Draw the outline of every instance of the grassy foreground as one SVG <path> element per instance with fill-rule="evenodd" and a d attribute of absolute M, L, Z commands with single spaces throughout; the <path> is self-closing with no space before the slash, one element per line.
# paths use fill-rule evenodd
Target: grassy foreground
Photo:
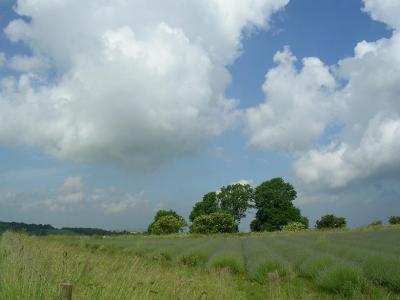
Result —
<path fill-rule="evenodd" d="M 14 233 L 4 233 L 0 241 L 0 299 L 58 299 L 60 282 L 69 282 L 73 284 L 73 299 L 400 299 L 400 226 L 384 226 L 372 228 L 348 231 L 250 234 L 237 235 L 151 237 L 147 236 L 100 238 L 50 236 L 46 237 L 31 237 Z"/>

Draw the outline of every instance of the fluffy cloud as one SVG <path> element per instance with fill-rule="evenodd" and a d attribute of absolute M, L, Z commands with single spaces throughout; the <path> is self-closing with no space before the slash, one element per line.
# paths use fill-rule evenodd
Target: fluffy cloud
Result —
<path fill-rule="evenodd" d="M 373 118 L 370 122 L 359 144 L 355 146 L 350 145 L 344 142 L 337 145 L 332 144 L 321 150 L 312 150 L 295 163 L 295 167 L 298 176 L 307 182 L 312 182 L 322 180 L 331 187 L 342 187 L 353 180 L 358 179 L 367 178 L 372 175 L 384 175 L 387 173 L 392 173 L 399 169 L 400 165 L 400 159 L 397 157 L 400 150 L 400 118 L 388 119 Z"/>
<path fill-rule="evenodd" d="M 342 109 L 336 117 L 343 124 L 343 128 L 338 137 L 331 145 L 311 150 L 295 162 L 295 170 L 298 176 L 310 183 L 322 182 L 331 187 L 341 187 L 352 181 L 376 176 L 397 175 L 400 164 L 398 153 L 400 152 L 400 101 L 400 85 L 400 36 L 396 31 L 390 39 L 385 39 L 372 43 L 360 42 L 355 49 L 355 56 L 342 61 L 338 65 L 338 75 L 349 83 L 343 88 L 337 91 L 332 101 L 339 101 L 343 104 Z"/>
<path fill-rule="evenodd" d="M 267 97 L 267 101 L 255 108 L 247 109 L 247 128 L 250 144 L 263 149 L 276 148 L 291 151 L 299 150 L 307 146 L 310 142 L 321 134 L 331 117 L 329 113 L 333 106 L 327 99 L 335 87 L 335 81 L 328 69 L 318 58 L 303 58 L 303 68 L 298 72 L 295 66 L 296 59 L 287 46 L 283 51 L 275 54 L 274 61 L 278 66 L 268 72 L 263 86 L 263 90 Z"/>
<path fill-rule="evenodd" d="M 14 20 L 4 30 L 10 41 L 26 43 L 36 56 L 30 58 L 17 56 L 12 65 L 23 73 L 18 77 L 3 79 L 0 86 L 0 143 L 10 144 L 17 143 L 43 148 L 55 157 L 80 161 L 102 161 L 137 166 L 155 165 L 173 157 L 193 151 L 206 139 L 219 134 L 235 120 L 238 114 L 235 109 L 236 101 L 224 98 L 224 92 L 230 80 L 230 75 L 226 67 L 236 59 L 240 52 L 242 33 L 255 27 L 266 27 L 271 14 L 286 5 L 288 0 L 264 0 L 230 1 L 218 0 L 196 1 L 122 1 L 99 1 L 93 2 L 71 1 L 19 0 L 16 7 L 17 14 L 31 17 L 30 23 L 23 19 Z M 45 74 L 35 74 L 35 57 L 49 63 L 48 72 L 56 75 L 47 80 Z"/>
<path fill-rule="evenodd" d="M 354 56 L 340 61 L 332 67 L 325 66 L 318 58 L 303 58 L 303 67 L 299 72 L 294 65 L 295 57 L 287 50 L 278 53 L 275 58 L 278 65 L 267 73 L 266 81 L 263 87 L 267 100 L 257 108 L 249 109 L 247 113 L 250 143 L 261 148 L 275 148 L 289 150 L 294 153 L 295 160 L 294 169 L 297 176 L 305 184 L 328 188 L 342 188 L 359 181 L 368 182 L 374 178 L 392 178 L 399 175 L 400 159 L 400 92 L 400 33 L 395 29 L 391 38 L 370 42 L 363 41 L 357 44 L 354 51 Z M 400 12 L 399 1 L 380 1 L 366 0 L 364 9 L 375 19 L 385 22 L 393 28 L 397 28 L 400 24 L 397 17 Z M 334 134 L 330 137 L 326 135 L 329 128 Z"/>
<path fill-rule="evenodd" d="M 111 214 L 118 214 L 128 210 L 129 209 L 133 209 L 139 206 L 143 206 L 144 205 L 148 206 L 150 204 L 144 197 L 144 191 L 134 194 L 125 194 L 116 199 L 112 201 L 108 201 L 108 199 L 102 199 L 104 195 L 99 197 L 99 193 L 95 195 L 96 201 L 102 200 L 100 206 L 106 213 Z"/>
<path fill-rule="evenodd" d="M 90 190 L 85 189 L 84 182 L 80 176 L 66 177 L 61 187 L 44 192 L 0 192 L 0 206 L 5 206 L 9 208 L 12 207 L 24 212 L 31 212 L 36 210 L 53 212 L 70 214 L 77 211 L 101 213 L 107 215 L 114 214 L 132 213 L 143 210 L 147 213 L 152 213 L 158 207 L 160 207 L 161 203 L 151 203 L 145 196 L 144 191 L 136 193 L 122 192 L 114 188 Z"/>
<path fill-rule="evenodd" d="M 76 205 L 83 202 L 85 198 L 83 182 L 81 176 L 73 176 L 65 178 L 62 187 L 58 190 L 52 193 L 44 200 L 36 204 L 42 205 L 46 207 L 52 211 L 64 211 L 67 207 L 72 205 Z"/>
<path fill-rule="evenodd" d="M 374 20 L 381 21 L 396 29 L 400 28 L 400 21 L 399 16 L 400 6 L 400 2 L 396 0 L 364 0 L 364 10 L 369 13 Z"/>
<path fill-rule="evenodd" d="M 36 56 L 17 55 L 12 57 L 11 57 L 9 61 L 8 62 L 7 67 L 13 70 L 21 72 L 36 72 L 41 73 L 48 69 L 49 67 L 48 63 L 44 58 Z"/>

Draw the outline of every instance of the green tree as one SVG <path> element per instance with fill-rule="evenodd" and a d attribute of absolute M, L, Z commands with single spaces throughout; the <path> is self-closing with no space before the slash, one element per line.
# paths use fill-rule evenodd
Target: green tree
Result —
<path fill-rule="evenodd" d="M 220 205 L 221 210 L 228 212 L 232 215 L 237 225 L 240 223 L 240 219 L 246 216 L 246 210 L 248 209 L 253 196 L 253 190 L 251 186 L 247 184 L 233 184 L 226 186 L 222 187 L 220 191 L 217 195 L 217 198 Z"/>
<path fill-rule="evenodd" d="M 183 229 L 187 224 L 183 217 L 179 215 L 173 210 L 159 210 L 156 214 L 153 221 L 148 228 L 148 232 L 152 234 L 166 234 L 177 233 L 183 230 Z"/>
<path fill-rule="evenodd" d="M 400 224 L 400 216 L 391 216 L 389 219 L 389 224 L 396 225 L 396 224 Z"/>
<path fill-rule="evenodd" d="M 153 234 L 169 234 L 181 232 L 184 226 L 186 226 L 186 223 L 183 218 L 177 218 L 171 215 L 167 215 L 161 217 L 151 225 L 150 229 L 150 233 Z"/>
<path fill-rule="evenodd" d="M 162 217 L 167 216 L 172 216 L 178 219 L 183 217 L 179 215 L 173 210 L 158 210 L 155 216 L 154 217 L 154 221 L 156 221 Z"/>
<path fill-rule="evenodd" d="M 272 231 L 281 230 L 283 226 L 291 222 L 298 222 L 302 223 L 308 228 L 308 219 L 302 216 L 299 209 L 293 206 L 293 201 L 297 198 L 297 193 L 292 185 L 286 182 L 281 178 L 274 178 L 264 182 L 256 187 L 254 194 L 254 206 L 257 210 L 256 215 L 256 219 L 252 221 L 250 226 L 252 231 Z"/>
<path fill-rule="evenodd" d="M 336 217 L 335 215 L 329 214 L 328 215 L 322 216 L 321 219 L 316 221 L 316 228 L 318 229 L 337 228 L 341 228 L 346 227 L 346 222 L 345 218 L 341 217 Z"/>
<path fill-rule="evenodd" d="M 203 197 L 202 201 L 196 203 L 193 208 L 191 213 L 190 214 L 189 219 L 192 223 L 198 216 L 210 214 L 218 211 L 219 209 L 218 201 L 216 192 L 210 192 L 203 196 Z"/>
<path fill-rule="evenodd" d="M 205 234 L 214 233 L 231 233 L 237 231 L 237 227 L 234 220 L 233 216 L 231 214 L 224 212 L 214 212 L 214 213 L 203 215 L 198 216 L 190 226 L 190 233 L 201 233 Z"/>

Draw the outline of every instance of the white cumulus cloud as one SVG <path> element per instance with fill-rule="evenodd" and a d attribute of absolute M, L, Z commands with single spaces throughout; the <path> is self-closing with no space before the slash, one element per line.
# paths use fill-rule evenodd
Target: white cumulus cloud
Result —
<path fill-rule="evenodd" d="M 322 133 L 331 117 L 330 111 L 333 105 L 327 98 L 335 88 L 336 83 L 328 68 L 317 58 L 312 57 L 303 59 L 303 67 L 299 72 L 294 65 L 297 59 L 290 51 L 287 46 L 283 51 L 276 54 L 273 61 L 278 65 L 266 74 L 266 80 L 262 88 L 266 96 L 266 101 L 257 107 L 248 109 L 246 114 L 247 124 L 247 132 L 251 145 L 264 149 L 275 148 L 287 151 L 301 150 Z"/>
<path fill-rule="evenodd" d="M 400 6 L 400 2 L 397 0 L 363 0 L 364 4 L 364 10 L 369 13 L 374 20 L 381 21 L 396 29 L 400 28 L 400 20 L 399 16 Z"/>
<path fill-rule="evenodd" d="M 364 0 L 364 10 L 370 14 L 373 19 L 384 22 L 394 29 L 391 37 L 372 42 L 361 41 L 355 47 L 354 56 L 342 60 L 333 66 L 326 66 L 317 58 L 305 58 L 301 69 L 296 68 L 294 56 L 286 49 L 275 56 L 276 67 L 267 73 L 263 89 L 266 95 L 266 102 L 247 111 L 247 131 L 251 144 L 258 147 L 289 150 L 295 159 L 294 168 L 297 177 L 305 184 L 329 188 L 343 188 L 352 183 L 364 180 L 368 183 L 371 179 L 397 177 L 400 173 L 400 85 L 400 33 L 398 33 L 400 8 L 398 1 L 386 0 L 382 1 Z M 329 128 L 334 131 L 330 135 L 326 134 Z"/>
<path fill-rule="evenodd" d="M 3 79 L 0 86 L 0 144 L 24 144 L 42 148 L 57 158 L 81 161 L 98 161 L 138 167 L 154 165 L 194 150 L 208 138 L 218 135 L 233 123 L 239 113 L 235 109 L 236 101 L 223 96 L 230 79 L 227 67 L 240 55 L 242 34 L 256 27 L 265 28 L 272 14 L 286 5 L 289 0 L 245 0 L 167 1 L 155 0 L 77 1 L 18 0 L 16 7 L 17 14 L 30 17 L 31 21 L 16 19 L 5 28 L 5 33 L 11 41 L 24 43 L 35 53 L 35 57 L 15 56 L 12 67 L 22 72 L 19 77 Z M 35 76 L 35 72 L 43 71 L 44 65 L 53 76 L 46 81 L 46 76 Z M 47 65 L 34 60 L 39 56 Z"/>
<path fill-rule="evenodd" d="M 8 64 L 7 63 L 8 68 L 21 72 L 36 72 L 40 73 L 46 70 L 49 66 L 47 61 L 46 61 L 41 57 L 35 56 L 19 55 L 15 55 L 9 59 Z"/>

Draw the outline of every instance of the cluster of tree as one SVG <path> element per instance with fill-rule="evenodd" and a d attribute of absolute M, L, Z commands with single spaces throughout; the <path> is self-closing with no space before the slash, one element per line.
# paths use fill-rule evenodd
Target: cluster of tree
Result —
<path fill-rule="evenodd" d="M 335 228 L 342 228 L 346 227 L 346 222 L 345 218 L 341 217 L 337 217 L 333 215 L 329 214 L 322 217 L 321 218 L 321 219 L 316 222 L 316 229 Z M 400 224 L 400 216 L 391 216 L 389 219 L 389 224 L 394 225 Z M 370 223 L 368 226 L 378 226 L 383 225 L 383 222 L 379 220 Z"/>
<path fill-rule="evenodd" d="M 201 201 L 197 202 L 194 206 L 189 216 L 189 220 L 193 223 L 189 226 L 191 233 L 226 233 L 237 232 L 241 219 L 245 217 L 248 209 L 257 209 L 256 217 L 251 224 L 251 231 L 271 231 L 282 230 L 283 227 L 291 223 L 299 223 L 287 228 L 308 228 L 308 219 L 301 215 L 300 210 L 293 205 L 293 201 L 297 198 L 297 193 L 291 184 L 286 182 L 281 178 L 275 178 L 264 182 L 254 189 L 249 184 L 234 184 L 222 187 L 218 192 L 211 192 L 204 195 Z M 153 222 L 148 229 L 149 233 L 163 234 L 164 233 L 175 233 L 183 230 L 186 225 L 183 218 L 173 211 L 159 211 L 156 215 Z"/>
<path fill-rule="evenodd" d="M 233 185 L 224 186 L 217 192 L 210 192 L 203 196 L 202 200 L 195 204 L 189 216 L 189 219 L 192 223 L 189 230 L 194 233 L 214 233 L 218 232 L 223 233 L 238 232 L 238 227 L 241 219 L 246 216 L 246 211 L 251 207 L 251 203 L 253 199 L 253 190 L 251 186 L 247 184 L 231 184 Z"/>
<path fill-rule="evenodd" d="M 400 216 L 391 216 L 389 219 L 389 224 L 393 225 L 397 225 L 400 224 Z"/>
<path fill-rule="evenodd" d="M 75 235 L 109 235 L 126 234 L 129 232 L 123 231 L 110 231 L 101 229 L 93 228 L 82 228 L 64 227 L 60 229 L 54 227 L 48 224 L 43 225 L 41 224 L 29 224 L 17 222 L 0 222 L 0 234 L 6 231 L 22 232 L 31 235 L 35 235 L 40 236 L 52 234 Z"/>

